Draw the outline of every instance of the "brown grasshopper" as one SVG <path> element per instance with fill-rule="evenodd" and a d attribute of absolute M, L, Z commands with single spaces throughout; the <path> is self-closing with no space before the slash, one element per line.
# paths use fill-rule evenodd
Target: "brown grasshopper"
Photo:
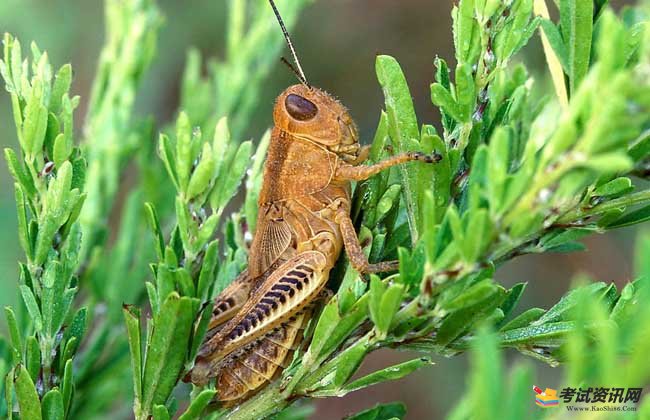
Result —
<path fill-rule="evenodd" d="M 311 316 L 317 303 L 328 295 L 324 290 L 330 272 L 344 247 L 351 264 L 359 273 L 373 273 L 397 270 L 398 261 L 390 261 L 370 264 L 363 252 L 350 217 L 351 182 L 364 180 L 392 166 L 412 161 L 435 162 L 440 157 L 414 153 L 397 155 L 372 165 L 360 165 L 368 157 L 369 147 L 360 147 L 357 129 L 346 108 L 329 94 L 308 84 L 294 50 L 289 36 L 273 0 L 269 0 L 279 22 L 298 69 L 286 62 L 294 71 L 301 83 L 291 86 L 278 96 L 273 112 L 274 126 L 264 170 L 257 227 L 249 253 L 248 266 L 216 299 L 206 339 L 199 352 L 189 378 L 194 384 L 204 384 L 215 377 L 218 391 L 217 399 L 226 405 L 234 405 L 248 398 L 278 375 L 291 359 L 290 355 L 302 341 L 304 326 Z"/>

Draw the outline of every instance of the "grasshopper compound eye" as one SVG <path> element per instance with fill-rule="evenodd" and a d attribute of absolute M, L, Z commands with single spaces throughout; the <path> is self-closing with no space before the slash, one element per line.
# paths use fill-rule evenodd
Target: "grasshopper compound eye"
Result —
<path fill-rule="evenodd" d="M 303 97 L 295 94 L 288 94 L 285 100 L 285 107 L 290 116 L 299 121 L 307 121 L 312 119 L 316 116 L 318 109 L 316 105 L 310 101 Z"/>

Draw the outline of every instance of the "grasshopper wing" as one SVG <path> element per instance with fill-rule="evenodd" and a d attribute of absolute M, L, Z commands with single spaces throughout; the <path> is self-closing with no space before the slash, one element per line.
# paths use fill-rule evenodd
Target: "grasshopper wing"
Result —
<path fill-rule="evenodd" d="M 258 228 L 255 237 L 251 246 L 249 261 L 249 271 L 252 277 L 259 277 L 271 267 L 291 244 L 292 240 L 292 231 L 287 222 L 278 214 L 281 210 L 262 209 L 258 222 Z"/>

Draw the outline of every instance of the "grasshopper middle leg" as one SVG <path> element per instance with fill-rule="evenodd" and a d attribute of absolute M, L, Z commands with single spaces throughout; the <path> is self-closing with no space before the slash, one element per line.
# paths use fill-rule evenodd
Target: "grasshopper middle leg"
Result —
<path fill-rule="evenodd" d="M 375 273 L 392 271 L 396 271 L 399 267 L 399 261 L 387 261 L 371 264 L 364 253 L 352 221 L 347 210 L 342 206 L 337 212 L 336 221 L 339 225 L 341 232 L 345 249 L 350 261 L 352 267 L 360 273 Z"/>

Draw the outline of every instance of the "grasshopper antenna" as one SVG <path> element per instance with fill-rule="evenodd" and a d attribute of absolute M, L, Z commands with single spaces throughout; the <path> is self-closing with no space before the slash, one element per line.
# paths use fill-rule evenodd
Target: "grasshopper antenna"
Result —
<path fill-rule="evenodd" d="M 311 89 L 310 85 L 307 81 L 306 77 L 300 63 L 291 39 L 287 29 L 277 8 L 273 0 L 268 0 L 272 8 L 280 26 L 284 36 L 287 44 L 291 52 L 295 65 L 295 67 L 289 63 L 283 56 L 281 59 L 292 71 L 297 77 L 304 85 Z"/>
<path fill-rule="evenodd" d="M 307 82 L 297 69 L 283 56 L 281 57 L 280 58 L 281 62 L 287 66 L 291 72 L 295 74 L 299 81 L 311 89 L 311 85 Z"/>

